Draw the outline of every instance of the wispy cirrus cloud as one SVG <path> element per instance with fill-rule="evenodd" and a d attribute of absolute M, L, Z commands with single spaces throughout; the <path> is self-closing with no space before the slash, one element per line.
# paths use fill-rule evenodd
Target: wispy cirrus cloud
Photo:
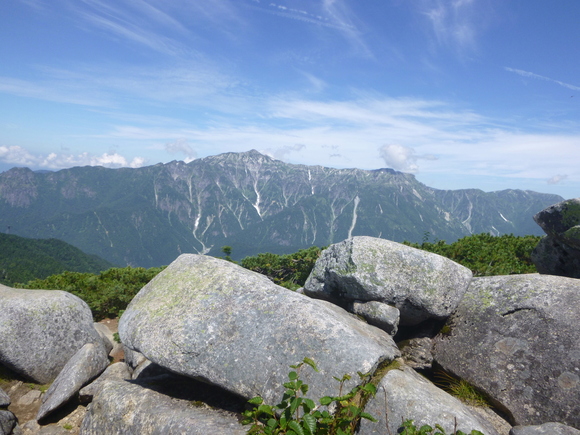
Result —
<path fill-rule="evenodd" d="M 554 79 L 530 72 L 519 69 L 512 68 L 508 67 L 504 67 L 505 70 L 514 73 L 523 77 L 536 79 L 551 82 L 572 90 L 580 91 L 580 86 L 570 84 Z"/>

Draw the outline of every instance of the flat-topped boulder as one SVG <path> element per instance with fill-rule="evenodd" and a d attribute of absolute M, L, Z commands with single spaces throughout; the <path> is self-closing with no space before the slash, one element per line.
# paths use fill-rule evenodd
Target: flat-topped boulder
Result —
<path fill-rule="evenodd" d="M 119 322 L 119 334 L 125 346 L 140 353 L 153 362 L 172 371 L 213 384 L 246 398 L 260 395 L 270 404 L 280 399 L 285 389 L 281 384 L 286 381 L 290 366 L 308 357 L 315 361 L 321 373 L 308 370 L 303 371 L 303 381 L 309 385 L 313 396 L 338 395 L 338 382 L 327 382 L 333 376 L 354 375 L 344 388 L 349 388 L 358 383 L 357 372 L 371 372 L 382 362 L 394 359 L 400 354 L 392 339 L 386 332 L 367 324 L 340 308 L 327 302 L 312 299 L 273 284 L 268 278 L 227 261 L 201 255 L 183 254 L 142 289 L 128 306 Z"/>
<path fill-rule="evenodd" d="M 400 325 L 416 325 L 428 319 L 442 320 L 449 316 L 458 305 L 472 278 L 472 274 L 470 270 L 444 257 L 388 240 L 362 236 L 352 238 L 333 245 L 323 251 L 304 287 L 304 293 L 309 296 L 331 301 L 344 307 L 355 301 L 363 302 L 376 301 L 396 307 L 400 313 Z"/>
<path fill-rule="evenodd" d="M 0 364 L 4 365 L 21 375 L 36 382 L 44 384 L 54 380 L 70 358 L 87 343 L 95 343 L 101 345 L 102 339 L 93 326 L 93 317 L 88 305 L 75 295 L 60 290 L 35 290 L 15 289 L 0 284 Z"/>

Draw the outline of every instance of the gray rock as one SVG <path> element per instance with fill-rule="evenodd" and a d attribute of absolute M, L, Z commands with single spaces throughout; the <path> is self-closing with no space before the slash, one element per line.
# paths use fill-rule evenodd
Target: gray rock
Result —
<path fill-rule="evenodd" d="M 312 297 L 329 300 L 340 305 L 346 305 L 353 301 L 378 301 L 397 307 L 400 312 L 400 325 L 416 325 L 427 319 L 444 319 L 453 312 L 467 288 L 472 277 L 470 270 L 444 257 L 387 240 L 368 237 L 355 237 L 329 247 L 322 253 L 304 287 L 305 294 Z"/>
<path fill-rule="evenodd" d="M 321 372 L 305 369 L 300 374 L 314 396 L 338 395 L 338 383 L 328 382 L 333 376 L 356 375 L 345 387 L 350 388 L 357 384 L 356 373 L 373 371 L 381 361 L 393 359 L 400 354 L 391 337 L 383 331 L 366 324 L 340 308 L 324 302 L 315 300 L 275 285 L 267 277 L 247 270 L 230 262 L 200 255 L 184 254 L 158 275 L 138 293 L 120 319 L 119 332 L 123 343 L 155 363 L 172 371 L 217 385 L 246 398 L 260 395 L 269 403 L 280 400 L 291 364 L 299 363 L 305 357 L 313 358 Z"/>
<path fill-rule="evenodd" d="M 96 322 L 92 324 L 101 337 L 104 345 L 107 351 L 107 354 L 110 354 L 113 348 L 116 343 L 114 340 L 113 334 L 107 326 L 101 323 L 96 323 Z"/>
<path fill-rule="evenodd" d="M 543 237 L 531 253 L 531 259 L 539 273 L 576 278 L 580 278 L 580 250 L 570 246 L 564 243 L 560 240 L 552 236 Z"/>
<path fill-rule="evenodd" d="M 91 343 L 87 343 L 71 358 L 56 379 L 48 389 L 43 397 L 43 402 L 37 414 L 37 420 L 41 420 L 52 412 L 57 409 L 65 403 L 85 385 L 94 379 L 104 371 L 109 364 L 108 355 L 104 346 L 102 343 L 95 344 Z"/>
<path fill-rule="evenodd" d="M 391 434 L 396 434 L 403 420 L 413 419 L 417 429 L 426 423 L 432 427 L 439 423 L 447 433 L 454 433 L 455 421 L 457 421 L 457 429 L 469 434 L 474 429 L 478 430 L 487 435 L 499 435 L 495 428 L 457 399 L 437 387 L 410 368 L 403 366 L 402 369 L 391 369 L 378 385 L 376 396 L 368 402 L 365 410 L 377 419 L 376 423 L 362 419 L 359 435 L 383 435 L 390 432 L 385 430 L 387 423 Z"/>
<path fill-rule="evenodd" d="M 580 250 L 580 198 L 574 198 L 553 205 L 541 211 L 534 216 L 534 220 L 547 234 L 560 240 L 564 243 Z"/>
<path fill-rule="evenodd" d="M 580 428 L 580 280 L 544 275 L 525 275 L 485 277 L 474 279 L 458 308 L 448 322 L 452 327 L 449 334 L 435 338 L 434 358 L 446 370 L 476 386 L 502 405 L 512 416 L 512 424 L 525 425 L 535 425 L 550 421 L 557 421 Z"/>
<path fill-rule="evenodd" d="M 42 396 L 42 392 L 38 390 L 34 389 L 28 392 L 20 397 L 17 402 L 19 406 L 29 406 L 33 404 L 35 402 L 40 400 Z"/>
<path fill-rule="evenodd" d="M 107 367 L 105 371 L 96 379 L 92 382 L 79 390 L 79 398 L 81 402 L 86 403 L 92 401 L 93 398 L 98 392 L 106 380 L 131 380 L 131 369 L 123 362 L 117 362 Z"/>
<path fill-rule="evenodd" d="M 0 407 L 7 407 L 11 402 L 9 395 L 3 390 L 0 387 Z"/>
<path fill-rule="evenodd" d="M 86 343 L 101 343 L 101 338 L 94 328 L 92 314 L 87 304 L 79 298 L 67 292 L 55 290 L 33 290 L 15 289 L 0 285 L 0 357 L 0 363 L 20 374 L 38 383 L 45 384 L 53 381 L 71 356 L 75 353 Z"/>
<path fill-rule="evenodd" d="M 432 351 L 433 347 L 433 340 L 427 337 L 420 338 L 414 338 L 398 343 L 398 345 L 402 353 L 402 357 L 407 365 L 414 369 L 429 369 L 432 367 L 433 359 L 433 355 Z"/>
<path fill-rule="evenodd" d="M 233 414 L 204 407 L 197 407 L 189 401 L 172 398 L 136 384 L 125 382 L 108 380 L 104 383 L 100 391 L 89 406 L 81 427 L 80 435 L 124 434 L 124 435 L 177 434 L 205 435 L 210 434 L 246 435 L 247 429 L 239 424 L 236 418 Z"/>
<path fill-rule="evenodd" d="M 555 423 L 551 422 L 549 423 L 545 423 L 541 425 L 531 426 L 515 426 L 510 430 L 509 435 L 580 435 L 580 430 L 575 429 L 569 426 L 564 425 L 560 423 Z"/>
<path fill-rule="evenodd" d="M 349 307 L 349 311 L 364 318 L 368 323 L 383 330 L 392 336 L 394 336 L 397 332 L 400 314 L 398 309 L 387 304 L 375 301 L 365 302 L 354 301 Z"/>
<path fill-rule="evenodd" d="M 8 435 L 12 434 L 12 432 L 17 423 L 16 418 L 12 412 L 5 410 L 0 410 L 0 435 Z"/>
<path fill-rule="evenodd" d="M 127 347 L 127 346 L 123 345 L 124 359 L 126 364 L 133 370 L 143 363 L 148 360 L 142 354 Z"/>

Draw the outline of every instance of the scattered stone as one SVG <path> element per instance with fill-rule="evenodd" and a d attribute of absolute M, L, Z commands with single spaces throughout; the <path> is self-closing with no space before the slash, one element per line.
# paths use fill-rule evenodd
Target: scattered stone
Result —
<path fill-rule="evenodd" d="M 37 414 L 37 420 L 41 420 L 52 412 L 57 409 L 65 403 L 85 385 L 102 373 L 109 363 L 107 352 L 102 344 L 87 343 L 72 357 L 43 397 L 43 402 Z"/>
<path fill-rule="evenodd" d="M 350 306 L 348 310 L 351 312 L 364 318 L 368 323 L 381 329 L 388 333 L 389 335 L 394 336 L 397 332 L 400 314 L 398 309 L 387 304 L 375 301 L 365 302 L 355 301 Z"/>
<path fill-rule="evenodd" d="M 33 389 L 19 398 L 17 402 L 18 404 L 19 405 L 24 406 L 28 406 L 41 399 L 42 394 L 40 390 Z"/>
<path fill-rule="evenodd" d="M 409 419 L 413 420 L 417 429 L 426 424 L 433 426 L 437 424 L 441 425 L 447 433 L 453 433 L 456 425 L 458 430 L 469 433 L 474 429 L 482 432 L 487 435 L 499 435 L 495 428 L 471 410 L 459 400 L 438 388 L 425 378 L 408 367 L 403 366 L 399 369 L 395 368 L 388 371 L 377 387 L 377 394 L 367 404 L 365 411 L 375 417 L 379 421 L 375 423 L 368 420 L 362 420 L 359 435 L 383 435 L 387 433 L 397 434 L 402 422 Z"/>
<path fill-rule="evenodd" d="M 65 365 L 70 357 L 86 343 L 100 343 L 101 339 L 93 326 L 92 314 L 87 304 L 79 298 L 67 292 L 55 290 L 35 290 L 15 289 L 0 285 L 0 357 L 0 364 L 4 365 L 21 375 L 41 384 L 52 382 Z"/>
<path fill-rule="evenodd" d="M 344 307 L 354 301 L 379 301 L 396 307 L 400 312 L 400 326 L 416 325 L 428 319 L 443 320 L 454 311 L 466 290 L 472 277 L 470 270 L 444 257 L 387 240 L 369 237 L 354 237 L 331 246 L 323 251 L 304 287 L 306 295 L 316 298 L 328 300 Z"/>
<path fill-rule="evenodd" d="M 435 338 L 434 359 L 446 370 L 460 377 L 478 388 L 502 405 L 511 416 L 512 424 L 523 425 L 535 425 L 550 421 L 556 421 L 580 428 L 580 317 L 577 312 L 580 305 L 580 280 L 555 276 L 531 274 L 523 275 L 484 277 L 474 279 L 458 308 L 448 322 L 451 327 L 450 333 Z"/>
<path fill-rule="evenodd" d="M 357 372 L 372 372 L 382 361 L 394 359 L 400 354 L 391 337 L 383 331 L 361 321 L 337 306 L 309 298 L 273 284 L 267 277 L 250 271 L 230 262 L 202 255 L 184 254 L 159 274 L 138 293 L 129 305 L 120 320 L 119 331 L 122 341 L 127 347 L 140 352 L 153 362 L 174 372 L 204 380 L 246 398 L 260 395 L 270 404 L 281 399 L 284 389 L 282 384 L 287 378 L 290 365 L 301 362 L 305 356 L 314 359 L 321 373 L 305 368 L 300 375 L 314 396 L 339 395 L 339 383 L 327 381 L 333 376 L 354 375 L 344 388 L 349 389 L 359 383 Z"/>

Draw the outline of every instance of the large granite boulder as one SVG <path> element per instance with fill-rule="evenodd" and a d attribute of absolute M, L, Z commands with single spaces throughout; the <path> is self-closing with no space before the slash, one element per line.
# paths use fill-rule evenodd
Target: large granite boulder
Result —
<path fill-rule="evenodd" d="M 215 434 L 242 435 L 247 433 L 246 427 L 241 426 L 234 414 L 203 406 L 197 406 L 189 400 L 173 398 L 137 384 L 121 381 L 107 380 L 103 385 L 88 408 L 80 430 L 80 435 L 122 434 L 126 435 L 181 434 L 202 435 Z"/>
<path fill-rule="evenodd" d="M 486 393 L 503 407 L 511 415 L 513 424 L 524 425 L 536 425 L 551 421 L 561 422 L 580 429 L 580 280 L 544 275 L 531 274 L 475 278 L 456 311 L 449 320 L 450 333 L 436 337 L 434 349 L 435 360 L 447 370 L 466 380 Z"/>
<path fill-rule="evenodd" d="M 470 270 L 444 257 L 387 240 L 369 237 L 353 237 L 342 242 L 332 245 L 322 253 L 304 287 L 304 293 L 309 296 L 327 300 L 345 306 L 355 301 L 378 301 L 394 306 L 400 311 L 400 325 L 416 325 L 428 319 L 442 320 L 450 315 L 457 306 L 472 279 L 472 274 Z"/>
<path fill-rule="evenodd" d="M 543 210 L 535 215 L 534 219 L 542 228 L 548 236 L 542 239 L 532 253 L 532 260 L 539 273 L 580 278 L 580 198 L 575 198 L 558 203 Z"/>
<path fill-rule="evenodd" d="M 0 435 L 11 435 L 13 432 L 13 430 L 17 424 L 16 416 L 11 412 L 7 410 L 0 410 Z"/>
<path fill-rule="evenodd" d="M 87 304 L 79 298 L 67 292 L 55 290 L 36 290 L 14 289 L 0 284 L 0 357 L 0 364 L 4 365 L 16 372 L 36 382 L 44 384 L 54 380 L 70 358 L 86 343 L 102 344 L 102 339 L 94 328 L 92 314 Z"/>
<path fill-rule="evenodd" d="M 391 337 L 383 331 L 367 324 L 340 308 L 324 301 L 315 300 L 275 285 L 265 276 L 246 270 L 233 263 L 207 256 L 183 254 L 142 289 L 128 306 L 119 322 L 119 334 L 124 345 L 141 353 L 151 361 L 174 372 L 214 384 L 246 398 L 261 395 L 269 404 L 281 399 L 284 390 L 282 383 L 286 381 L 290 366 L 309 356 L 315 361 L 321 373 L 304 369 L 301 376 L 309 386 L 313 396 L 338 395 L 338 383 L 328 381 L 332 376 L 355 375 L 345 388 L 353 387 L 357 381 L 356 372 L 372 372 L 382 361 L 394 359 L 400 354 Z"/>
<path fill-rule="evenodd" d="M 569 426 L 564 425 L 559 423 L 549 422 L 541 425 L 529 426 L 516 426 L 511 429 L 508 435 L 580 435 L 580 430 L 575 429 Z"/>
<path fill-rule="evenodd" d="M 412 419 L 418 429 L 425 424 L 433 426 L 437 423 L 444 428 L 446 433 L 454 433 L 455 428 L 468 434 L 474 429 L 482 432 L 487 435 L 499 435 L 494 427 L 456 398 L 443 391 L 409 367 L 403 366 L 399 369 L 391 369 L 383 378 L 377 387 L 377 394 L 367 404 L 365 411 L 375 417 L 379 421 L 362 420 L 359 435 L 382 435 L 388 433 L 397 434 L 402 421 Z"/>

